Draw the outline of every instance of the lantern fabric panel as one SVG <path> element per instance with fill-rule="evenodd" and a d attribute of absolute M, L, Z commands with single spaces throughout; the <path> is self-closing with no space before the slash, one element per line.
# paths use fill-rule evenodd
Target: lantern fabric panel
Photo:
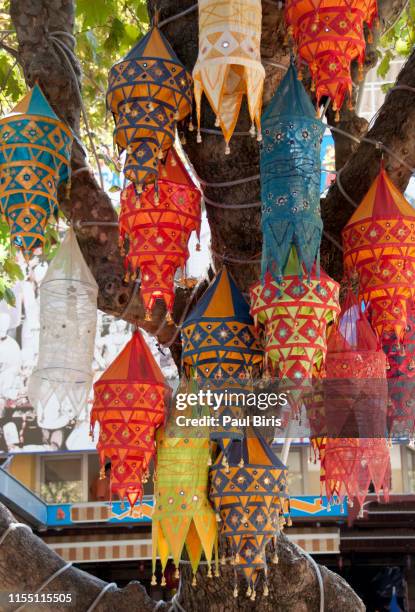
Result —
<path fill-rule="evenodd" d="M 121 152 L 126 151 L 124 170 L 125 177 L 137 184 L 139 191 L 145 183 L 154 182 L 158 176 L 159 160 L 164 158 L 175 140 L 176 123 L 188 115 L 192 107 L 191 78 L 160 30 L 154 26 L 123 59 L 116 63 L 110 70 L 107 97 L 107 106 L 112 111 L 115 122 L 114 138 Z"/>
<path fill-rule="evenodd" d="M 119 496 L 122 501 L 126 496 L 131 507 L 143 497 L 143 484 L 148 477 L 150 463 L 155 454 L 155 433 L 157 428 L 164 423 L 166 402 L 169 396 L 170 391 L 161 371 L 140 333 L 136 330 L 131 339 L 113 362 L 94 385 L 94 402 L 91 414 L 91 430 L 93 431 L 97 422 L 101 425 L 97 445 L 102 471 L 107 460 L 111 461 L 111 493 Z"/>
<path fill-rule="evenodd" d="M 147 185 L 139 197 L 134 184 L 131 184 L 121 192 L 121 208 L 119 221 L 120 233 L 120 242 L 124 255 L 128 278 L 135 279 L 140 271 L 141 275 L 141 295 L 149 318 L 156 299 L 164 299 L 168 313 L 172 312 L 174 300 L 174 278 L 178 268 L 184 269 L 189 256 L 188 243 L 191 234 L 194 230 L 199 237 L 201 218 L 201 194 L 194 184 L 174 148 L 168 152 L 165 162 L 160 164 L 160 176 L 156 190 L 154 185 Z"/>
<path fill-rule="evenodd" d="M 226 463 L 221 453 L 210 469 L 210 499 L 218 515 L 220 534 L 229 543 L 232 558 L 231 563 L 236 571 L 243 574 L 248 584 L 247 595 L 255 601 L 256 583 L 260 570 L 265 572 L 264 596 L 269 592 L 266 582 L 267 566 L 265 550 L 268 543 L 276 538 L 278 533 L 285 522 L 284 513 L 286 509 L 287 493 L 287 469 L 273 453 L 257 430 L 249 429 L 243 441 L 243 463 L 239 459 L 239 442 L 231 441 Z M 236 582 L 234 595 L 238 594 Z M 274 561 L 279 561 L 275 552 Z"/>
<path fill-rule="evenodd" d="M 229 143 L 237 122 L 243 98 L 246 96 L 249 114 L 252 124 L 252 134 L 255 135 L 255 123 L 260 136 L 260 119 L 262 103 L 262 96 L 265 71 L 261 63 L 260 43 L 261 34 L 262 9 L 260 0 L 230 0 L 223 2 L 216 0 L 202 0 L 199 4 L 199 54 L 193 71 L 194 87 L 198 125 L 200 130 L 201 103 L 204 92 L 216 117 L 216 125 L 221 127 L 227 146 L 225 151 L 229 153 Z"/>
<path fill-rule="evenodd" d="M 295 65 L 291 62 L 290 67 L 265 111 L 261 119 L 263 139 L 260 158 L 262 211 L 263 252 L 262 257 L 262 280 L 267 270 L 275 280 L 281 281 L 292 247 L 295 246 L 300 266 L 298 273 L 302 275 L 303 267 L 309 275 L 313 265 L 318 259 L 323 226 L 320 213 L 320 144 L 324 129 L 322 122 L 315 118 L 315 111 L 303 86 L 298 79 Z"/>
<path fill-rule="evenodd" d="M 74 231 L 70 226 L 58 251 L 49 266 L 46 274 L 40 286 L 40 330 L 38 363 L 29 380 L 28 392 L 29 398 L 36 411 L 39 426 L 48 429 L 54 429 L 65 426 L 73 419 L 83 420 L 88 417 L 87 404 L 93 379 L 92 366 L 94 353 L 97 318 L 97 304 L 98 286 L 81 253 Z"/>
<path fill-rule="evenodd" d="M 50 217 L 57 218 L 58 212 L 57 190 L 59 185 L 68 179 L 69 174 L 72 140 L 72 135 L 69 129 L 56 115 L 43 94 L 37 83 L 33 88 L 8 115 L 0 119 L 0 210 L 9 225 L 12 242 L 21 249 L 26 258 L 37 248 L 43 246 L 45 228 Z"/>
<path fill-rule="evenodd" d="M 344 248 L 344 265 L 348 276 L 358 275 L 359 283 L 358 296 L 368 307 L 371 324 L 380 338 L 386 332 L 394 332 L 401 341 L 406 326 L 408 315 L 408 304 L 415 298 L 415 211 L 391 181 L 383 167 L 368 192 L 342 232 Z"/>
<path fill-rule="evenodd" d="M 210 443 L 206 428 L 182 427 L 176 426 L 173 411 L 169 421 L 164 428 L 159 429 L 157 435 L 157 466 L 155 478 L 155 504 L 152 519 L 153 559 L 153 585 L 155 580 L 156 557 L 160 557 L 163 572 L 170 556 L 178 569 L 184 547 L 186 547 L 195 580 L 195 576 L 203 553 L 208 563 L 208 576 L 212 574 L 211 565 L 214 549 L 217 553 L 217 524 L 215 514 L 208 499 L 208 479 L 210 456 Z M 208 411 L 198 407 L 192 408 L 188 407 L 179 413 L 187 418 L 199 418 Z"/>
<path fill-rule="evenodd" d="M 328 341 L 328 349 L 325 364 L 326 376 L 323 382 L 327 425 L 327 435 L 333 437 L 380 437 L 385 435 L 388 397 L 386 374 L 386 360 L 378 339 L 373 331 L 354 294 L 349 289 L 339 318 L 331 331 Z"/>

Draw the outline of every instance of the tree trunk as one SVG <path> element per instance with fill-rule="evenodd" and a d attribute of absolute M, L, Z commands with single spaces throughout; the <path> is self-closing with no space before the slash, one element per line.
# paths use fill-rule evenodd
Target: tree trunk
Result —
<path fill-rule="evenodd" d="M 248 136 L 235 135 L 231 142 L 231 156 L 224 156 L 224 143 L 221 135 L 203 134 L 203 145 L 197 145 L 194 132 L 186 135 L 188 142 L 185 149 L 199 176 L 207 184 L 255 177 L 247 182 L 225 187 L 205 185 L 205 197 L 226 206 L 221 208 L 205 203 L 212 235 L 212 253 L 218 269 L 225 261 L 241 290 L 245 291 L 258 277 L 261 242 L 259 206 L 236 210 L 231 206 L 260 201 L 258 144 Z M 123 281 L 123 265 L 118 249 L 118 229 L 108 226 L 81 226 L 84 221 L 114 222 L 117 218 L 110 201 L 87 168 L 86 156 L 81 146 L 75 142 L 72 156 L 72 187 L 70 200 L 61 202 L 64 213 L 73 222 L 84 256 L 99 285 L 99 309 L 133 322 L 156 334 L 161 343 L 170 343 L 177 331 L 175 327 L 166 325 L 164 307 L 158 305 L 151 323 L 145 322 L 142 302 L 134 286 Z M 58 114 L 79 134 L 80 105 L 73 77 L 51 36 L 55 31 L 57 38 L 73 49 L 71 38 L 61 33 L 73 34 L 74 0 L 10 0 L 11 14 L 19 43 L 18 54 L 28 85 L 38 81 Z M 312 612 L 319 609 L 319 591 L 314 566 L 283 536 L 279 543 L 280 564 L 270 569 L 270 594 L 267 600 L 259 594 L 256 605 L 242 595 L 236 601 L 232 595 L 233 571 L 225 567 L 222 576 L 211 581 L 200 575 L 197 589 L 192 589 L 186 571 L 182 579 L 180 601 L 187 612 L 244 610 Z M 33 591 L 64 562 L 26 531 L 19 530 L 10 534 L 0 548 L 0 582 L 3 590 Z M 263 1 L 262 54 L 267 73 L 264 103 L 268 103 L 282 74 L 276 63 L 288 64 L 288 50 L 283 46 L 284 30 L 282 11 L 277 9 L 276 2 Z M 409 160 L 415 148 L 413 143 L 407 144 L 411 127 L 405 123 L 414 114 L 406 91 L 400 90 L 391 95 L 385 107 L 393 101 L 398 114 L 381 111 L 376 135 L 402 154 Z M 343 188 L 358 201 L 377 170 L 368 165 L 377 158 L 374 149 L 361 146 L 346 165 L 342 177 Z M 164 31 L 181 59 L 190 70 L 197 58 L 197 11 L 165 26 Z M 76 610 L 86 610 L 104 585 L 103 581 L 71 568 L 51 583 L 51 589 L 76 593 Z M 325 610 L 357 612 L 365 608 L 342 578 L 321 567 L 324 582 Z M 123 589 L 107 593 L 95 610 L 153 610 L 155 605 L 136 582 Z M 328 231 L 337 238 L 352 210 L 334 187 L 326 199 L 324 213 Z M 158 0 L 161 20 L 180 12 L 193 4 L 195 0 Z M 403 8 L 404 0 L 387 0 L 380 5 L 383 27 Z M 324 245 L 324 262 L 328 272 L 341 276 L 337 253 L 330 242 Z M 174 316 L 179 321 L 189 297 L 189 290 L 177 289 Z M 213 129 L 214 118 L 206 102 L 203 106 L 202 126 Z M 250 130 L 245 107 L 235 130 L 245 132 Z M 4 507 L 0 509 L 0 530 L 12 519 Z M 404 186 L 409 174 L 401 169 L 400 186 Z M 409 70 L 407 85 L 415 86 L 414 77 Z M 342 152 L 342 166 L 350 152 L 350 148 Z M 73 67 L 78 77 L 80 72 L 78 64 L 71 59 Z M 175 353 L 180 352 L 180 342 L 175 340 Z M 149 0 L 150 12 L 156 3 Z M 366 126 L 359 125 L 358 132 L 363 132 Z"/>
<path fill-rule="evenodd" d="M 198 587 L 192 587 L 190 569 L 187 565 L 183 571 L 179 601 L 186 612 L 233 612 L 259 610 L 263 612 L 319 612 L 320 592 L 314 568 L 297 546 L 281 536 L 278 546 L 279 564 L 272 567 L 269 579 L 269 597 L 263 597 L 261 584 L 255 603 L 245 596 L 244 584 L 239 584 L 241 594 L 237 598 L 233 598 L 233 570 L 228 566 L 222 569 L 220 578 L 207 579 L 205 567 L 198 574 Z M 44 544 L 42 540 L 19 526 L 9 534 L 0 548 L 0 585 L 2 593 L 21 592 L 36 592 L 44 582 L 65 565 L 64 561 Z M 68 609 L 78 612 L 86 612 L 107 583 L 76 568 L 66 570 L 40 592 L 45 593 L 72 593 L 73 604 Z M 132 581 L 123 590 L 113 587 L 103 596 L 94 612 L 132 612 L 169 611 L 170 603 L 157 603 L 149 598 L 140 582 Z M 341 577 L 320 566 L 324 586 L 325 612 L 364 612 L 364 605 Z M 15 522 L 10 512 L 0 503 L 0 539 L 10 523 Z M 62 610 L 62 605 L 48 604 L 47 611 L 52 612 Z"/>

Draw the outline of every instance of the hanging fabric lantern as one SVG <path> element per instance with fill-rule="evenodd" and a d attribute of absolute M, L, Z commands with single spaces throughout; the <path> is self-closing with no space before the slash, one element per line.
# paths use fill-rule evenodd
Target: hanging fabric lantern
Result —
<path fill-rule="evenodd" d="M 286 20 L 289 35 L 293 35 L 299 59 L 308 65 L 312 79 L 312 89 L 315 90 L 318 104 L 323 96 L 327 96 L 332 100 L 333 109 L 336 113 L 336 120 L 339 120 L 338 111 L 342 106 L 346 95 L 351 100 L 352 93 L 351 62 L 357 60 L 359 68 L 359 80 L 363 75 L 363 65 L 365 54 L 364 21 L 371 25 L 376 13 L 376 2 L 371 0 L 367 3 L 356 0 L 338 0 L 334 3 L 329 0 L 286 0 Z"/>
<path fill-rule="evenodd" d="M 243 394 L 253 390 L 252 371 L 254 366 L 262 363 L 262 352 L 254 331 L 253 322 L 249 312 L 249 307 L 226 268 L 224 267 L 198 302 L 196 306 L 184 322 L 182 328 L 183 347 L 182 352 L 182 361 L 185 374 L 189 377 L 197 377 L 201 389 L 210 388 L 218 392 L 227 390 L 236 396 L 239 392 Z M 242 439 L 243 435 L 239 426 L 223 426 L 225 417 L 237 419 L 241 416 L 243 407 L 241 401 L 236 402 L 224 400 L 214 416 L 220 419 L 222 426 L 212 431 L 211 438 L 227 441 L 232 438 Z"/>
<path fill-rule="evenodd" d="M 384 334 L 382 340 L 383 349 L 387 357 L 387 374 L 389 394 L 388 419 L 388 428 L 389 436 L 407 437 L 413 438 L 415 427 L 415 313 L 412 306 L 408 314 L 407 323 L 402 344 L 399 342 L 394 332 Z"/>
<path fill-rule="evenodd" d="M 359 282 L 358 297 L 368 308 L 369 316 L 372 326 L 380 338 L 386 332 L 394 332 L 400 342 L 407 324 L 409 302 L 415 299 L 415 211 L 391 181 L 382 166 L 380 173 L 371 186 L 368 192 L 343 230 L 344 258 L 345 271 L 350 277 L 357 273 Z"/>
<path fill-rule="evenodd" d="M 239 465 L 239 446 L 235 441 L 231 442 L 228 457 L 228 464 L 223 465 L 223 454 L 219 455 L 210 470 L 211 485 L 210 492 L 210 499 L 216 511 L 220 529 L 220 536 L 226 539 L 231 551 L 231 563 L 235 570 L 243 573 L 248 584 L 247 596 L 255 600 L 257 579 L 261 570 L 265 573 L 264 595 L 268 595 L 266 548 L 268 543 L 274 540 L 274 563 L 278 562 L 275 545 L 278 533 L 285 523 L 284 513 L 289 509 L 287 483 L 287 469 L 275 455 L 258 432 L 250 429 L 242 443 L 244 466 Z M 239 595 L 235 575 L 234 596 Z"/>
<path fill-rule="evenodd" d="M 314 367 L 320 367 L 324 362 L 327 349 L 326 338 L 327 325 L 335 320 L 340 310 L 339 301 L 339 285 L 322 270 L 318 278 L 314 270 L 308 279 L 299 277 L 297 273 L 299 265 L 296 253 L 292 250 L 282 282 L 278 283 L 267 272 L 262 285 L 259 281 L 251 287 L 251 312 L 256 326 L 263 325 L 265 329 L 265 349 L 268 363 L 273 371 L 278 373 L 278 377 L 293 381 L 300 385 L 305 379 L 311 379 Z M 303 277 L 307 276 L 304 272 Z"/>
<path fill-rule="evenodd" d="M 101 466 L 101 474 L 103 478 L 105 461 L 111 461 L 111 493 L 118 495 L 121 500 L 127 497 L 131 507 L 143 497 L 143 484 L 148 478 L 150 463 L 155 453 L 155 431 L 164 422 L 166 401 L 170 391 L 161 371 L 139 331 L 135 331 L 131 339 L 113 362 L 94 385 L 94 402 L 91 414 L 91 432 L 98 421 L 100 429 L 97 445 Z"/>
<path fill-rule="evenodd" d="M 318 259 L 323 225 L 320 214 L 320 144 L 324 129 L 323 123 L 315 117 L 315 111 L 303 86 L 298 80 L 296 70 L 292 62 L 285 76 L 263 115 L 261 120 L 263 139 L 260 158 L 261 178 L 262 218 L 263 245 L 262 256 L 262 279 L 267 271 L 278 281 L 282 281 L 282 273 L 286 266 L 292 247 L 296 248 L 300 266 L 299 273 L 303 273 L 303 266 L 309 275 L 314 264 Z"/>
<path fill-rule="evenodd" d="M 388 395 L 386 376 L 386 359 L 379 342 L 359 304 L 354 294 L 349 288 L 343 305 L 341 315 L 331 331 L 328 341 L 328 349 L 325 362 L 326 376 L 323 382 L 325 401 L 325 413 L 327 424 L 327 436 L 332 437 L 382 437 L 386 430 L 386 418 Z"/>
<path fill-rule="evenodd" d="M 158 194 L 153 184 L 146 186 L 141 196 L 137 196 L 135 184 L 131 184 L 121 192 L 121 208 L 119 220 L 120 241 L 124 252 L 128 278 L 136 279 L 139 269 L 141 272 L 141 294 L 146 310 L 146 318 L 151 320 L 151 311 L 157 299 L 164 299 L 170 321 L 174 300 L 174 277 L 178 268 L 184 269 L 189 256 L 188 243 L 191 233 L 195 230 L 199 238 L 201 218 L 201 194 L 194 184 L 174 148 L 170 148 L 165 163 L 160 164 L 160 176 L 158 182 Z"/>
<path fill-rule="evenodd" d="M 372 482 L 378 498 L 383 488 L 384 499 L 388 502 L 391 473 L 389 449 L 385 438 L 329 438 L 326 442 L 324 457 L 324 465 L 326 494 L 330 504 L 343 504 L 344 499 L 347 494 L 349 505 L 353 506 L 353 500 L 357 499 L 360 508 L 367 495 L 370 483 Z"/>
<path fill-rule="evenodd" d="M 152 518 L 153 558 L 153 572 L 152 585 L 156 584 L 155 570 L 157 556 L 160 557 L 163 573 L 170 556 L 178 569 L 183 550 L 186 545 L 193 573 L 193 582 L 196 583 L 196 574 L 203 552 L 208 565 L 208 576 L 212 577 L 211 563 L 214 549 L 216 550 L 216 574 L 218 574 L 217 559 L 217 524 L 215 514 L 208 500 L 208 476 L 210 457 L 210 443 L 207 427 L 183 427 L 176 425 L 175 418 L 178 413 L 174 409 L 166 426 L 157 431 L 157 467 L 155 477 L 155 504 Z M 208 414 L 207 407 L 187 407 L 179 412 L 182 417 L 192 419 L 199 419 Z M 191 387 L 188 392 L 194 392 Z"/>
<path fill-rule="evenodd" d="M 177 122 L 185 118 L 192 109 L 191 78 L 162 33 L 157 27 L 153 26 L 150 30 L 123 59 L 112 66 L 109 75 L 109 83 L 107 95 L 107 106 L 112 111 L 115 122 L 114 138 L 121 152 L 126 151 L 124 170 L 125 177 L 135 183 L 139 193 L 146 182 L 154 182 L 158 178 L 159 162 L 174 143 Z"/>
<path fill-rule="evenodd" d="M 57 194 L 58 186 L 69 178 L 72 138 L 71 130 L 56 116 L 37 83 L 33 88 L 8 115 L 0 119 L 0 210 L 9 225 L 12 243 L 21 249 L 27 259 L 35 249 L 43 246 L 45 228 L 50 217 L 58 218 L 58 201 Z"/>
<path fill-rule="evenodd" d="M 93 379 L 92 366 L 95 344 L 98 286 L 81 253 L 74 231 L 70 226 L 57 253 L 52 261 L 40 286 L 40 331 L 38 363 L 29 380 L 28 393 L 31 403 L 36 410 L 39 427 L 50 429 L 57 429 L 65 426 L 73 419 L 84 420 L 88 418 L 87 403 Z"/>
<path fill-rule="evenodd" d="M 194 87 L 198 125 L 198 142 L 201 142 L 200 126 L 202 94 L 205 94 L 216 117 L 216 126 L 221 128 L 226 143 L 225 154 L 230 153 L 229 143 L 237 122 L 243 98 L 246 95 L 249 114 L 252 124 L 250 132 L 255 137 L 255 124 L 258 131 L 257 139 L 261 141 L 260 120 L 265 71 L 262 65 L 260 49 L 261 33 L 262 9 L 260 0 L 230 0 L 223 2 L 216 0 L 204 0 L 199 3 L 199 54 L 193 71 Z"/>

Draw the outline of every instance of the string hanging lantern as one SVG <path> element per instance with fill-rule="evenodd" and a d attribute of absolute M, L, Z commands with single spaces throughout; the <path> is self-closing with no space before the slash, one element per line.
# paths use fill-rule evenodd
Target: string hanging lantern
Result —
<path fill-rule="evenodd" d="M 342 232 L 344 248 L 344 263 L 346 274 L 350 277 L 357 273 L 359 282 L 358 297 L 368 308 L 371 324 L 380 338 L 386 332 L 394 332 L 400 342 L 406 327 L 408 316 L 408 304 L 415 298 L 415 211 L 389 178 L 382 165 L 380 172 Z"/>
<path fill-rule="evenodd" d="M 255 333 L 248 305 L 226 268 L 224 266 L 184 322 L 182 328 L 182 362 L 184 371 L 188 377 L 196 377 L 203 388 L 212 388 L 216 391 L 229 391 L 237 395 L 247 393 L 252 389 L 252 367 L 262 365 L 262 352 Z M 218 438 L 225 445 L 233 438 L 241 439 L 243 434 L 240 428 L 229 423 L 225 426 L 226 418 L 240 418 L 243 406 L 241 401 L 224 401 L 213 416 L 218 417 L 222 426 L 214 429 L 211 434 L 211 438 Z"/>
<path fill-rule="evenodd" d="M 176 567 L 176 578 L 179 578 L 179 565 L 185 545 L 189 557 L 193 573 L 193 583 L 196 584 L 196 574 L 203 552 L 208 563 L 208 576 L 212 577 L 211 563 L 214 549 L 217 554 L 217 524 L 215 514 L 208 500 L 208 466 L 210 458 L 210 442 L 206 427 L 180 427 L 176 425 L 175 417 L 178 413 L 175 410 L 164 428 L 160 428 L 157 433 L 157 467 L 155 475 L 155 504 L 152 518 L 153 560 L 153 570 L 152 585 L 156 584 L 155 568 L 157 555 L 160 557 L 163 573 L 170 555 Z M 187 407 L 179 413 L 185 418 L 201 418 L 208 415 L 207 407 Z M 188 392 L 193 392 L 195 385 L 191 381 Z M 216 553 L 216 574 L 218 574 L 217 559 Z M 164 587 L 165 579 L 161 579 Z"/>
<path fill-rule="evenodd" d="M 191 233 L 195 230 L 199 238 L 201 218 L 201 194 L 194 184 L 173 146 L 161 167 L 157 192 L 153 184 L 144 187 L 143 193 L 138 197 L 134 183 L 121 192 L 121 208 L 119 220 L 120 242 L 124 254 L 128 278 L 136 279 L 139 269 L 141 273 L 141 294 L 146 310 L 146 319 L 151 321 L 151 311 L 157 299 L 163 299 L 166 305 L 168 321 L 172 321 L 171 315 L 174 301 L 174 277 L 178 268 L 184 269 L 189 256 L 188 243 Z"/>
<path fill-rule="evenodd" d="M 390 436 L 413 437 L 415 428 L 415 316 L 414 308 L 411 306 L 402 343 L 398 340 L 394 332 L 383 334 L 382 345 L 387 358 L 387 374 L 389 395 L 388 416 L 388 431 Z"/>
<path fill-rule="evenodd" d="M 318 259 L 323 226 L 320 214 L 320 144 L 324 129 L 322 122 L 315 118 L 315 112 L 310 100 L 302 84 L 298 81 L 295 66 L 291 61 L 291 65 L 264 113 L 261 120 L 263 139 L 260 158 L 261 180 L 263 246 L 262 255 L 262 279 L 268 270 L 275 280 L 281 281 L 292 247 L 295 246 L 300 264 L 299 274 L 303 272 L 303 266 L 309 275 L 313 265 Z"/>
<path fill-rule="evenodd" d="M 13 109 L 10 114 L 0 119 L 0 210 L 9 225 L 12 243 L 20 249 L 27 260 L 35 248 L 42 247 L 45 239 L 44 234 L 49 218 L 54 217 L 57 221 L 58 211 L 57 191 L 60 184 L 69 179 L 72 135 L 68 127 L 58 118 L 37 84 L 33 88 Z"/>
<path fill-rule="evenodd" d="M 324 456 L 324 481 L 326 489 L 326 494 L 330 504 L 342 504 L 346 495 L 348 496 L 348 503 L 352 506 L 355 498 L 361 508 L 367 495 L 371 481 L 379 498 L 382 489 L 386 501 L 388 502 L 391 472 L 389 449 L 385 438 L 327 438 Z"/>
<path fill-rule="evenodd" d="M 92 369 L 97 319 L 97 304 L 98 286 L 81 253 L 74 231 L 70 226 L 57 253 L 52 261 L 40 286 L 40 330 L 38 363 L 29 380 L 28 391 L 29 398 L 36 411 L 39 426 L 50 430 L 65 426 L 73 419 L 85 420 L 88 416 L 87 403 L 93 379 Z"/>
<path fill-rule="evenodd" d="M 386 377 L 386 358 L 379 341 L 372 329 L 355 296 L 349 288 L 339 318 L 331 331 L 328 341 L 328 349 L 325 362 L 326 377 L 323 382 L 325 401 L 325 415 L 327 423 L 327 436 L 332 437 L 380 437 L 385 434 L 388 393 Z"/>
<path fill-rule="evenodd" d="M 263 284 L 259 281 L 250 288 L 251 302 L 251 312 L 256 326 L 264 325 L 265 349 L 269 367 L 281 378 L 300 384 L 307 379 L 311 379 L 313 368 L 320 367 L 324 362 L 327 349 L 326 332 L 327 326 L 335 320 L 340 310 L 339 301 L 339 285 L 322 270 L 317 277 L 314 268 L 308 279 L 297 275 L 299 264 L 296 252 L 292 250 L 284 273 L 283 280 L 279 283 L 273 279 L 269 273 L 265 275 Z"/>
<path fill-rule="evenodd" d="M 250 135 L 255 136 L 255 125 L 258 131 L 257 139 L 261 141 L 260 121 L 263 87 L 265 76 L 265 71 L 261 63 L 260 43 L 261 34 L 262 9 L 260 0 L 230 0 L 223 2 L 216 0 L 202 0 L 199 4 L 199 54 L 193 71 L 194 87 L 198 126 L 197 140 L 201 143 L 200 127 L 202 95 L 205 94 L 216 117 L 216 126 L 221 127 L 226 143 L 225 153 L 230 154 L 229 143 L 237 122 L 243 98 L 246 96 L 249 115 L 252 123 Z"/>
<path fill-rule="evenodd" d="M 363 76 L 363 65 L 365 54 L 364 21 L 371 25 L 377 11 L 375 1 L 362 2 L 357 0 L 337 0 L 333 2 L 329 0 L 287 0 L 285 14 L 289 35 L 293 36 L 300 60 L 308 65 L 312 79 L 312 90 L 316 90 L 317 105 L 323 96 L 328 96 L 332 102 L 333 109 L 336 113 L 336 120 L 339 121 L 339 111 L 343 104 L 345 97 L 349 96 L 349 106 L 351 107 L 352 86 L 351 69 L 351 61 L 357 60 L 359 68 L 359 81 Z"/>
<path fill-rule="evenodd" d="M 101 466 L 101 474 L 104 478 L 104 467 L 106 460 L 111 461 L 111 475 L 110 484 L 112 494 L 117 494 L 122 501 L 126 496 L 132 508 L 138 500 L 142 500 L 143 490 L 143 483 L 148 479 L 150 463 L 155 453 L 155 433 L 157 428 L 164 423 L 165 407 L 170 391 L 161 371 L 139 331 L 135 331 L 131 339 L 113 362 L 94 385 L 94 402 L 91 414 L 91 432 L 97 422 L 101 425 L 97 445 Z"/>
<path fill-rule="evenodd" d="M 242 445 L 244 465 L 240 465 L 239 458 L 240 454 L 239 446 L 235 441 L 231 442 L 228 454 L 228 463 L 224 465 L 221 453 L 210 469 L 211 486 L 210 491 L 210 499 L 217 513 L 220 529 L 220 535 L 229 545 L 231 552 L 231 563 L 236 571 L 242 572 L 248 584 L 247 596 L 254 600 L 256 596 L 256 583 L 261 569 L 265 575 L 264 596 L 268 595 L 266 547 L 269 542 L 274 541 L 273 563 L 279 562 L 275 546 L 278 533 L 285 523 L 284 513 L 289 510 L 287 482 L 287 469 L 274 454 L 257 430 L 249 429 Z M 234 597 L 239 596 L 235 573 Z"/>
<path fill-rule="evenodd" d="M 157 27 L 153 26 L 150 30 L 130 51 L 123 59 L 112 66 L 109 75 L 109 83 L 107 95 L 107 105 L 113 114 L 115 123 L 114 138 L 121 152 L 126 151 L 124 170 L 125 177 L 135 183 L 139 194 L 145 183 L 157 181 L 159 169 L 159 160 L 163 159 L 174 142 L 177 122 L 185 118 L 192 109 L 191 78 L 162 33 Z"/>

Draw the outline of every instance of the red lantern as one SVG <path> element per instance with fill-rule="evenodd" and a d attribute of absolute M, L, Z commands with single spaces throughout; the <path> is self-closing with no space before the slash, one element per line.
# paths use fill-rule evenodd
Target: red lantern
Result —
<path fill-rule="evenodd" d="M 120 232 L 120 240 L 125 249 L 125 263 L 127 270 L 127 278 L 135 279 L 141 269 L 141 293 L 146 310 L 146 320 L 151 320 L 151 311 L 157 299 L 164 299 L 170 321 L 174 298 L 174 277 L 178 268 L 184 268 L 189 255 L 188 242 L 192 231 L 196 231 L 198 235 L 200 230 L 201 194 L 194 184 L 175 150 L 171 149 L 164 164 L 160 164 L 160 170 L 157 188 L 153 185 L 145 186 L 142 194 L 138 197 L 135 185 L 131 184 L 121 193 Z"/>
<path fill-rule="evenodd" d="M 111 461 L 111 492 L 118 495 L 122 500 L 127 497 L 131 507 L 143 497 L 143 483 L 147 480 L 150 463 L 155 453 L 155 431 L 164 422 L 166 401 L 170 390 L 159 367 L 140 333 L 136 331 L 123 350 L 94 385 L 94 403 L 91 415 L 91 431 L 97 421 L 100 425 L 99 439 L 97 445 L 101 466 L 101 476 L 105 477 L 104 465 L 107 460 Z"/>
<path fill-rule="evenodd" d="M 359 77 L 361 77 L 365 52 L 364 22 L 371 24 L 377 12 L 376 0 L 336 0 L 286 0 L 286 19 L 289 34 L 293 36 L 297 46 L 299 58 L 308 64 L 312 79 L 312 90 L 316 89 L 317 104 L 324 95 L 331 98 L 337 121 L 339 111 L 347 94 L 351 99 L 352 85 L 350 66 L 352 61 L 357 59 L 359 66 Z"/>
<path fill-rule="evenodd" d="M 325 365 L 326 376 L 323 382 L 325 402 L 326 431 L 328 436 L 359 437 L 382 437 L 386 429 L 386 416 L 388 395 L 386 377 L 386 359 L 379 342 L 353 293 L 349 289 L 344 303 L 341 314 L 330 334 Z"/>
<path fill-rule="evenodd" d="M 415 298 L 415 211 L 391 181 L 382 167 L 380 172 L 368 192 L 342 232 L 344 248 L 344 262 L 346 273 L 350 276 L 357 273 L 359 280 L 358 298 L 367 305 L 372 326 L 380 338 L 385 333 L 394 332 L 400 342 L 407 324 L 408 314 L 408 306 Z"/>

